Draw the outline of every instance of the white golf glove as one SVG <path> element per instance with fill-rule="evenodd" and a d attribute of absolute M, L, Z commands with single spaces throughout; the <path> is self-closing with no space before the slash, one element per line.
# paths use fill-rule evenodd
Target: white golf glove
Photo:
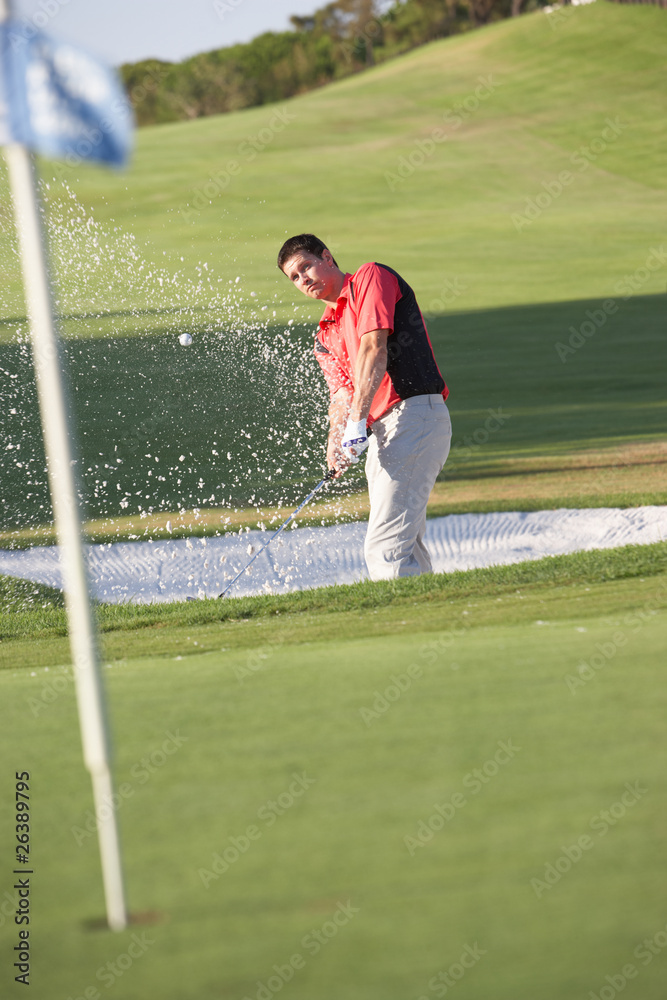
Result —
<path fill-rule="evenodd" d="M 359 461 L 359 457 L 368 446 L 368 438 L 365 420 L 357 421 L 348 419 L 347 424 L 342 439 L 341 447 L 345 456 L 351 463 L 355 463 Z"/>

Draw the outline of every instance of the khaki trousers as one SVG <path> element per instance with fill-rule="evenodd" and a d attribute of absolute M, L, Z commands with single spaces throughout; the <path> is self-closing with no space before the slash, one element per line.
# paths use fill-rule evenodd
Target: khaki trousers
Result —
<path fill-rule="evenodd" d="M 423 395 L 409 398 L 396 405 L 383 417 L 373 423 L 366 464 L 370 501 L 370 516 L 364 551 L 369 574 L 372 580 L 389 579 L 432 572 L 431 560 L 423 541 L 426 522 L 426 508 L 429 495 L 449 453 L 452 432 L 448 409 L 441 395 Z"/>

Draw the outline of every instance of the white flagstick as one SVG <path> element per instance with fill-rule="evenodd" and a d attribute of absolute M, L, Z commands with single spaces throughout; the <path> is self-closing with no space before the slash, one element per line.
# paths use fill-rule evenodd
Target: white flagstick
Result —
<path fill-rule="evenodd" d="M 94 622 L 89 596 L 88 577 L 83 548 L 64 380 L 60 365 L 59 343 L 54 323 L 46 254 L 34 165 L 31 154 L 22 145 L 13 144 L 5 147 L 19 236 L 34 361 L 50 486 L 61 562 L 85 765 L 91 774 L 98 828 L 108 924 L 113 931 L 127 927 L 127 920 L 116 818 L 113 803 L 108 744 Z"/>

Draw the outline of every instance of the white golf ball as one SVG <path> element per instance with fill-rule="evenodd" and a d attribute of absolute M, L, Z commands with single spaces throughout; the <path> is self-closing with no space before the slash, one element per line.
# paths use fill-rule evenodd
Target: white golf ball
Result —
<path fill-rule="evenodd" d="M 188 333 L 183 332 L 179 337 L 179 343 L 183 346 L 188 346 L 192 344 L 192 336 Z"/>

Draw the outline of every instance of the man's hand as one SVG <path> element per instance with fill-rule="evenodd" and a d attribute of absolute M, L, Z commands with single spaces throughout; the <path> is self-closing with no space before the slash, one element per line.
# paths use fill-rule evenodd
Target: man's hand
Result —
<path fill-rule="evenodd" d="M 327 463 L 327 468 L 335 470 L 335 474 L 334 478 L 339 478 L 349 467 L 349 461 L 341 449 L 340 438 L 340 432 L 336 433 L 330 432 L 328 442 L 326 459 Z"/>
<path fill-rule="evenodd" d="M 365 419 L 357 421 L 348 419 L 342 438 L 341 446 L 345 456 L 350 463 L 356 463 L 363 452 L 368 446 L 368 437 Z"/>

